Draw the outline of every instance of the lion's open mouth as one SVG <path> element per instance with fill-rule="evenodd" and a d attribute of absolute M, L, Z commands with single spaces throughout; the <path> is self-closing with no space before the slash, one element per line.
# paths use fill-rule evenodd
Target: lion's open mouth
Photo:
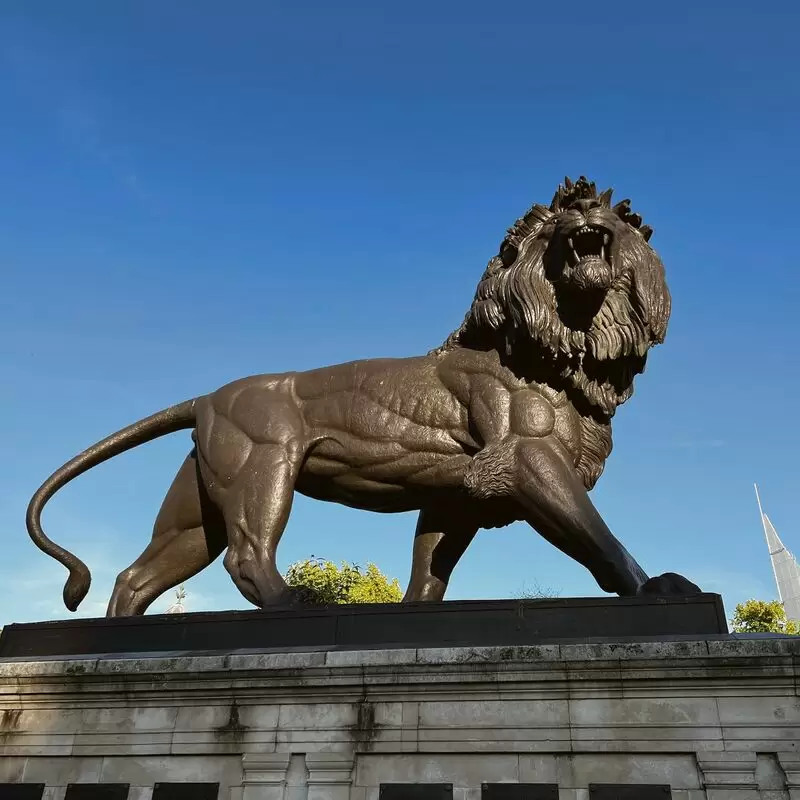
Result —
<path fill-rule="evenodd" d="M 568 250 L 568 257 L 573 268 L 579 266 L 581 262 L 598 259 L 607 262 L 610 266 L 611 256 L 611 234 L 607 231 L 588 225 L 584 225 L 567 237 Z"/>
<path fill-rule="evenodd" d="M 603 227 L 588 224 L 584 224 L 574 230 L 565 234 L 564 245 L 564 265 L 563 280 L 581 290 L 591 290 L 606 291 L 611 287 L 613 280 L 612 251 L 613 237 L 611 232 Z"/>

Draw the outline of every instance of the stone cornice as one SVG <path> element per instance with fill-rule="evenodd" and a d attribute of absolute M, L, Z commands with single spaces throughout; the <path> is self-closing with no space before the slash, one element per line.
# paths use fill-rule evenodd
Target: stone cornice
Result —
<path fill-rule="evenodd" d="M 321 690 L 329 698 L 358 692 L 384 696 L 401 694 L 408 699 L 447 695 L 455 691 L 473 694 L 519 691 L 522 686 L 538 696 L 562 695 L 568 686 L 571 697 L 619 694 L 649 696 L 674 692 L 678 684 L 683 696 L 708 692 L 710 683 L 732 687 L 756 677 L 759 691 L 785 690 L 796 685 L 800 660 L 800 639 L 776 638 L 728 640 L 543 645 L 524 647 L 444 648 L 308 652 L 255 652 L 215 655 L 163 654 L 157 657 L 138 656 L 29 661 L 0 660 L 0 697 L 5 701 L 29 702 L 80 695 L 82 702 L 105 702 L 110 693 L 161 697 L 168 692 L 173 701 L 230 695 L 232 689 L 245 703 L 247 693 L 262 698 L 285 696 L 287 689 L 308 701 Z"/>

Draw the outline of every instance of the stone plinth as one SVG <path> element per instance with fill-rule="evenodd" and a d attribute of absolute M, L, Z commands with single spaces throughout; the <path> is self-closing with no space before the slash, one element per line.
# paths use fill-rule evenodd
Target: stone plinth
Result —
<path fill-rule="evenodd" d="M 675 800 L 780 800 L 800 797 L 800 639 L 722 637 L 668 642 L 566 643 L 536 646 L 237 652 L 208 655 L 172 654 L 0 661 L 0 781 L 44 783 L 46 800 L 62 800 L 68 783 L 129 783 L 131 800 L 150 800 L 153 785 L 173 782 L 218 783 L 221 800 L 378 800 L 382 783 L 451 784 L 454 800 L 479 800 L 484 783 L 556 784 L 559 800 L 590 800 L 606 784 L 668 786 Z"/>
<path fill-rule="evenodd" d="M 0 637 L 0 657 L 64 656 L 129 652 L 198 651 L 227 651 L 257 648 L 302 648 L 307 650 L 449 646 L 523 645 L 602 637 L 625 641 L 679 636 L 704 637 L 728 632 L 722 601 L 718 594 L 700 594 L 686 597 L 604 597 L 515 600 L 451 601 L 393 604 L 363 604 L 320 607 L 281 607 L 262 610 L 146 616 L 110 619 L 78 619 L 5 626 Z"/>

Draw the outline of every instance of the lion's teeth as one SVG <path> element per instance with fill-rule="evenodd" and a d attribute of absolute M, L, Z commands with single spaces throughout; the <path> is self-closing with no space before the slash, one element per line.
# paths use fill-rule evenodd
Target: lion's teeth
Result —
<path fill-rule="evenodd" d="M 605 247 L 609 244 L 610 238 L 608 233 L 603 234 L 603 243 Z"/>

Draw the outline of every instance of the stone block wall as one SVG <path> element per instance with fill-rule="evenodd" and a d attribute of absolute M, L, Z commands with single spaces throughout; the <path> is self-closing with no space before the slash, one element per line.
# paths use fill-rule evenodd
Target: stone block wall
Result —
<path fill-rule="evenodd" d="M 129 800 L 151 800 L 155 783 L 216 783 L 220 800 L 378 800 L 382 784 L 452 784 L 453 800 L 480 800 L 485 783 L 527 783 L 556 785 L 558 800 L 592 800 L 605 785 L 669 786 L 674 800 L 800 800 L 800 639 L 723 639 L 712 641 L 543 645 L 527 647 L 235 653 L 226 655 L 175 655 L 0 662 L 0 783 L 44 783 L 46 800 L 64 800 L 69 784 L 127 783 Z"/>

